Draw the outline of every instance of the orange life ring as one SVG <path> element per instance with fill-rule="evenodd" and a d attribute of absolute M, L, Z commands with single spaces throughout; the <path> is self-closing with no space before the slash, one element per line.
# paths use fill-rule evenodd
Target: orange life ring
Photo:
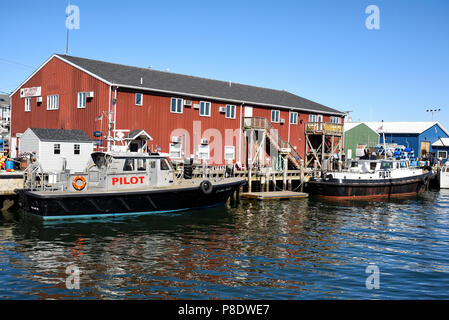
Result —
<path fill-rule="evenodd" d="M 76 176 L 73 180 L 72 185 L 74 189 L 80 191 L 84 189 L 86 184 L 86 179 L 82 176 Z M 80 179 L 81 180 L 81 184 L 80 185 L 77 183 Z"/>

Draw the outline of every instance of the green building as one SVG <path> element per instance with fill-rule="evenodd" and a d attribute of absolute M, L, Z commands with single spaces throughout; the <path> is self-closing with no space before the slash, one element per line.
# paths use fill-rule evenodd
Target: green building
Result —
<path fill-rule="evenodd" d="M 357 146 L 362 145 L 369 147 L 373 147 L 379 144 L 379 134 L 373 130 L 365 124 L 360 122 L 344 122 L 344 151 L 348 159 L 350 158 L 355 159 Z"/>

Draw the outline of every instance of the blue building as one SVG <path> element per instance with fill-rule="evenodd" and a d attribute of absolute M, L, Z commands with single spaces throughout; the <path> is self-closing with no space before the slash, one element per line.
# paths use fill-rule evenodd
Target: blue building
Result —
<path fill-rule="evenodd" d="M 448 161 L 449 149 L 449 138 L 441 138 L 432 144 L 432 149 L 435 150 L 436 156 L 437 158 L 442 160 L 443 163 L 446 163 Z"/>
<path fill-rule="evenodd" d="M 442 139 L 449 138 L 449 133 L 444 129 L 440 123 L 436 122 L 364 122 L 368 126 L 380 134 L 380 144 L 384 142 L 383 136 L 385 136 L 385 143 L 395 143 L 414 150 L 415 157 L 423 157 L 434 154 L 436 157 L 438 152 L 445 148 L 439 144 L 433 145 L 438 141 Z M 447 151 L 445 157 L 442 161 L 446 161 L 447 157 Z M 444 152 L 439 155 L 444 156 Z"/>

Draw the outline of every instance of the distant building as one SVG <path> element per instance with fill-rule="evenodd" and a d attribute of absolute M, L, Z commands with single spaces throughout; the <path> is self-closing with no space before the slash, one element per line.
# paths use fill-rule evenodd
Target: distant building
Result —
<path fill-rule="evenodd" d="M 9 140 L 10 120 L 10 98 L 8 95 L 0 94 L 0 152 L 5 150 L 9 148 Z"/>
<path fill-rule="evenodd" d="M 369 127 L 379 133 L 380 137 L 380 143 L 383 144 L 383 133 L 385 134 L 385 143 L 395 143 L 413 149 L 416 157 L 425 157 L 435 153 L 439 150 L 432 145 L 441 138 L 449 138 L 449 133 L 444 129 L 440 123 L 436 122 L 363 122 Z"/>
<path fill-rule="evenodd" d="M 373 147 L 379 144 L 379 134 L 374 130 L 365 124 L 360 122 L 344 122 L 344 151 L 348 160 L 349 158 L 354 159 L 356 156 L 356 150 L 359 145 L 363 145 L 366 147 Z"/>
<path fill-rule="evenodd" d="M 63 168 L 64 158 L 66 161 L 66 168 L 73 172 L 82 172 L 86 167 L 91 157 L 90 156 L 93 151 L 93 143 L 91 139 L 87 134 L 80 130 L 47 129 L 39 128 L 28 128 L 21 137 L 21 142 L 19 146 L 19 154 L 28 153 L 34 153 L 38 162 L 40 163 L 44 172 L 52 172 L 61 171 Z"/>
<path fill-rule="evenodd" d="M 441 138 L 432 144 L 432 149 L 434 150 L 436 157 L 444 163 L 448 162 L 449 146 L 449 138 Z"/>
<path fill-rule="evenodd" d="M 1 125 L 9 128 L 10 120 L 10 98 L 8 95 L 0 94 L 0 119 Z"/>

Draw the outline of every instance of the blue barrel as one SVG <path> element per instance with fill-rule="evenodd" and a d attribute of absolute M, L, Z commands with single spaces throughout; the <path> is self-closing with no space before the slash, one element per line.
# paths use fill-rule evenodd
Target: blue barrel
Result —
<path fill-rule="evenodd" d="M 14 162 L 12 161 L 6 161 L 5 164 L 5 169 L 14 169 Z"/>

